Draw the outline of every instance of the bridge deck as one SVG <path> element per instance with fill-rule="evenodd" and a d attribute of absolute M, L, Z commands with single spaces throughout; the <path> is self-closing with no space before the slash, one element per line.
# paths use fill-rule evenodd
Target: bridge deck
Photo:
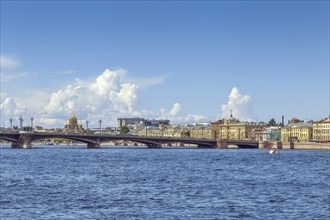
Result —
<path fill-rule="evenodd" d="M 165 144 L 181 143 L 184 144 L 196 145 L 200 147 L 217 148 L 221 146 L 236 145 L 239 147 L 250 148 L 258 148 L 258 141 L 244 140 L 216 140 L 206 139 L 188 138 L 166 137 L 157 137 L 141 136 L 121 135 L 79 134 L 52 133 L 15 133 L 0 133 L 0 139 L 7 141 L 12 142 L 12 146 L 22 147 L 27 146 L 27 147 L 32 146 L 32 143 L 38 141 L 45 139 L 60 138 L 86 143 L 88 147 L 96 147 L 105 142 L 115 141 L 134 142 L 144 144 L 151 147 L 156 147 Z"/>

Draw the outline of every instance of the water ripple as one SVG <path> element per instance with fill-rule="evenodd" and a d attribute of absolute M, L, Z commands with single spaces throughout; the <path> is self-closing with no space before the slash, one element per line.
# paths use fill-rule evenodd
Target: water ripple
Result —
<path fill-rule="evenodd" d="M 330 194 L 329 155 L 327 151 L 283 151 L 274 157 L 261 150 L 251 150 L 235 149 L 229 150 L 207 149 L 164 149 L 158 150 L 138 149 L 105 148 L 92 151 L 84 148 L 65 148 L 43 147 L 29 151 L 6 149 L 0 149 L 0 219 L 144 219 L 329 219 L 330 208 L 329 203 Z"/>

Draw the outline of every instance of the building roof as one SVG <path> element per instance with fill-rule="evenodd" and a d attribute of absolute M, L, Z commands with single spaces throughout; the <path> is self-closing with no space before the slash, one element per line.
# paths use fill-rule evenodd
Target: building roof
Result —
<path fill-rule="evenodd" d="M 330 123 L 330 116 L 328 117 L 323 119 L 315 123 Z"/>
<path fill-rule="evenodd" d="M 311 122 L 300 122 L 298 123 L 290 123 L 283 128 L 311 128 L 313 127 Z"/>
<path fill-rule="evenodd" d="M 190 128 L 193 130 L 205 130 L 210 129 L 210 126 L 195 126 Z"/>

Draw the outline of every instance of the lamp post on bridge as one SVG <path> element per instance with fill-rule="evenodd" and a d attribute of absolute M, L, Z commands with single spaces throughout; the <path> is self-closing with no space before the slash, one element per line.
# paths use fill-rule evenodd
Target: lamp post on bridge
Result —
<path fill-rule="evenodd" d="M 20 123 L 20 131 L 22 129 L 23 125 L 23 121 L 24 121 L 22 117 L 20 115 L 19 119 Z"/>
<path fill-rule="evenodd" d="M 31 127 L 33 130 L 33 123 L 34 119 L 31 115 L 30 122 L 31 120 Z"/>
<path fill-rule="evenodd" d="M 101 126 L 102 120 L 101 119 L 97 122 L 99 122 L 100 134 L 101 136 Z"/>
<path fill-rule="evenodd" d="M 9 119 L 10 125 L 10 129 L 13 130 L 13 126 L 12 125 L 13 119 L 11 118 Z"/>
<path fill-rule="evenodd" d="M 88 120 L 84 123 L 86 123 L 86 131 L 88 131 L 89 120 L 88 122 Z"/>

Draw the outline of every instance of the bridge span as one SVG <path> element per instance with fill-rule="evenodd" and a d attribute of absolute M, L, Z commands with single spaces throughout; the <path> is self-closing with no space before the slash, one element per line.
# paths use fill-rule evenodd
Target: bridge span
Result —
<path fill-rule="evenodd" d="M 195 145 L 199 148 L 228 148 L 228 145 L 235 145 L 239 148 L 258 148 L 259 146 L 258 141 L 250 140 L 220 140 L 202 139 L 192 138 L 170 137 L 158 137 L 140 136 L 122 135 L 88 134 L 75 134 L 55 133 L 51 133 L 17 132 L 7 132 L 3 133 L 0 133 L 0 139 L 11 143 L 12 148 L 31 148 L 33 142 L 35 142 L 47 139 L 57 138 L 61 138 L 79 142 L 86 143 L 88 148 L 99 148 L 101 143 L 110 142 L 121 141 L 137 143 L 144 144 L 150 148 L 161 148 L 162 145 L 177 143 L 184 144 L 191 144 Z"/>

